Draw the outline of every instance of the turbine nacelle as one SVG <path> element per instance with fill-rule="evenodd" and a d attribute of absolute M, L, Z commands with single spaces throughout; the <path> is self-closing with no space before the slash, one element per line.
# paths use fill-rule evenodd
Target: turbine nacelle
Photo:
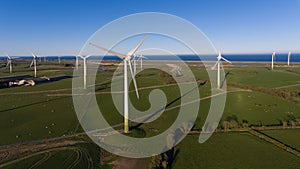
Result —
<path fill-rule="evenodd" d="M 8 60 L 13 60 L 13 58 L 7 54 L 6 53 L 7 59 Z"/>

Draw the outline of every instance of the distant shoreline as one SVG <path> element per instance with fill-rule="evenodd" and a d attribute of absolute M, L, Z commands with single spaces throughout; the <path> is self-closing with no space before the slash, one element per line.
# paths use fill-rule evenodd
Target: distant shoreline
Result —
<path fill-rule="evenodd" d="M 158 56 L 160 55 L 144 55 L 149 59 L 142 59 L 145 60 L 150 60 L 155 61 L 153 60 L 162 61 L 174 61 L 178 60 L 188 62 L 201 62 L 201 60 L 204 62 L 209 61 L 207 62 L 212 61 L 212 62 L 216 61 L 216 59 L 217 55 L 164 55 Z M 271 62 L 271 54 L 231 54 L 233 55 L 228 54 L 224 54 L 223 57 L 231 61 L 232 62 L 244 64 L 246 63 L 249 64 L 257 63 L 262 64 Z M 121 59 L 115 56 L 92 56 L 87 60 L 94 61 L 100 60 L 111 61 L 121 61 Z M 278 64 L 287 63 L 287 54 L 285 54 L 279 53 L 281 54 L 276 54 L 275 58 L 275 62 Z M 292 53 L 290 61 L 291 64 L 296 63 L 300 63 L 300 53 Z M 16 60 L 23 60 L 21 59 L 28 60 L 33 58 L 30 56 L 15 56 Z M 75 60 L 75 56 L 60 56 L 61 61 L 62 60 Z M 58 60 L 58 56 L 46 56 L 46 60 Z M 0 56 L 0 60 L 7 60 L 6 56 Z M 44 60 L 44 56 L 40 56 L 40 60 Z"/>

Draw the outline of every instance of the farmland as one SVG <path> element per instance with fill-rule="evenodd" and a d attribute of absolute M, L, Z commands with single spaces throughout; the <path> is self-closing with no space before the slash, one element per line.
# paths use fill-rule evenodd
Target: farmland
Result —
<path fill-rule="evenodd" d="M 26 86 L 0 89 L 0 131 L 1 135 L 0 146 L 6 146 L 23 142 L 30 142 L 38 140 L 69 137 L 80 137 L 85 135 L 77 119 L 72 100 L 72 77 L 57 81 L 40 84 L 32 87 Z M 273 72 L 264 66 L 251 66 L 243 67 L 226 65 L 224 71 L 228 72 L 227 81 L 227 99 L 223 116 L 220 123 L 219 130 L 224 129 L 223 122 L 234 117 L 240 128 L 244 122 L 249 126 L 275 126 L 290 125 L 290 120 L 300 119 L 300 105 L 296 103 L 300 96 L 294 95 L 284 97 L 270 93 L 270 89 L 287 92 L 299 92 L 300 71 L 298 67 L 278 67 Z M 173 165 L 174 168 L 199 168 L 199 163 L 201 168 L 298 168 L 300 163 L 299 158 L 246 132 L 241 132 L 229 133 L 216 133 L 206 143 L 198 144 L 198 135 L 189 135 L 176 147 L 178 154 Z M 148 100 L 150 92 L 154 89 L 161 89 L 166 95 L 168 106 L 161 117 L 150 123 L 141 125 L 140 128 L 143 132 L 142 137 L 150 137 L 166 130 L 176 118 L 179 111 L 180 99 L 180 93 L 177 85 L 166 83 L 166 79 L 161 77 L 159 70 L 146 69 L 137 75 L 137 80 L 140 96 L 139 100 L 135 96 L 133 84 L 130 85 L 129 95 L 135 107 L 141 111 L 145 111 L 151 106 Z M 46 168 L 57 162 L 66 159 L 58 168 L 64 168 L 71 165 L 78 157 L 82 157 L 74 167 L 90 165 L 95 168 L 99 163 L 99 152 L 95 150 L 96 144 L 84 145 L 80 144 L 66 149 L 52 149 L 13 163 L 4 168 L 18 168 L 23 165 L 28 168 L 38 164 L 38 168 Z M 110 94 L 110 80 L 117 66 L 107 66 L 109 71 L 98 71 L 95 82 L 95 90 L 97 101 L 102 113 L 108 122 L 112 125 L 122 124 L 123 119 L 115 107 Z M 211 97 L 211 85 L 204 67 L 190 66 L 198 82 L 200 98 L 200 109 L 193 130 L 198 131 L 202 128 L 210 106 Z M 38 76 L 45 76 L 61 74 L 72 76 L 74 68 L 64 66 L 73 62 L 64 60 L 64 64 L 59 65 L 48 60 L 47 64 L 39 64 L 38 69 Z M 292 128 L 291 130 L 265 130 L 264 133 L 288 145 L 300 149 L 297 141 L 300 131 Z M 24 68 L 26 63 L 15 65 L 16 75 L 32 74 L 32 68 Z M 1 67 L 0 76 L 8 76 L 7 68 Z M 55 70 L 48 70 L 51 64 L 55 66 Z M 136 136 L 137 137 L 141 137 L 139 132 Z M 262 164 L 256 161 L 265 161 Z M 122 157 L 114 157 L 118 160 Z M 191 107 L 192 103 L 186 105 Z M 94 84 L 87 84 L 91 87 Z M 89 162 L 90 158 L 94 162 Z"/>

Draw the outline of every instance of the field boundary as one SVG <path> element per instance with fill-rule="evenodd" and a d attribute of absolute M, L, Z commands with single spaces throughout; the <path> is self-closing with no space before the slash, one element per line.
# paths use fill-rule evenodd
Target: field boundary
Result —
<path fill-rule="evenodd" d="M 298 157 L 300 157 L 300 151 L 299 151 L 296 149 L 276 139 L 266 134 L 261 132 L 261 131 L 254 129 L 250 129 L 248 132 L 253 135 L 257 137 L 274 145 L 284 150 L 285 151 L 290 153 Z"/>

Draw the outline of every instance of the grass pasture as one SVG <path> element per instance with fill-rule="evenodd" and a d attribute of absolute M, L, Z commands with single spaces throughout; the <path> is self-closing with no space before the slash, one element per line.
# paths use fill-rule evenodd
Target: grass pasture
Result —
<path fill-rule="evenodd" d="M 286 168 L 300 168 L 300 160 L 299 158 L 280 149 L 273 145 L 267 143 L 247 133 L 219 133 L 213 135 L 208 141 L 202 144 L 198 144 L 198 135 L 190 135 L 185 138 L 177 147 L 178 155 L 175 159 L 173 166 L 174 169 L 179 169 L 183 168 L 190 169 L 222 168 L 226 169 L 233 168 L 271 168 L 275 169 Z"/>
<path fill-rule="evenodd" d="M 82 131 L 76 116 L 71 95 L 72 89 L 72 78 L 67 78 L 59 81 L 37 85 L 33 87 L 19 87 L 0 89 L 0 131 L 1 135 L 0 146 L 35 140 L 54 138 L 66 135 L 73 135 Z M 235 115 L 240 123 L 246 119 L 250 125 L 281 125 L 282 120 L 287 120 L 288 116 L 292 115 L 296 118 L 300 118 L 300 105 L 279 97 L 256 91 L 246 91 L 230 84 L 248 85 L 263 88 L 276 88 L 299 92 L 300 72 L 299 67 L 275 67 L 275 71 L 270 71 L 267 67 L 259 66 L 225 66 L 225 72 L 229 72 L 227 76 L 228 88 L 227 98 L 222 120 L 224 120 L 229 116 Z M 198 144 L 198 135 L 189 135 L 176 147 L 178 154 L 173 168 L 250 168 L 300 168 L 300 159 L 270 144 L 247 133 L 216 133 L 205 144 Z M 178 85 L 168 84 L 160 76 L 158 70 L 150 69 L 141 72 L 136 76 L 140 98 L 136 98 L 133 84 L 130 84 L 129 96 L 135 108 L 139 110 L 142 117 L 144 111 L 150 108 L 149 95 L 153 89 L 159 89 L 165 93 L 168 105 L 165 112 L 157 119 L 150 123 L 140 125 L 130 136 L 137 137 L 150 137 L 165 131 L 177 117 L 181 101 Z M 73 168 L 86 168 L 93 165 L 94 169 L 98 165 L 99 155 L 95 145 L 91 146 L 80 145 L 72 149 L 53 151 L 49 154 L 45 153 L 30 157 L 8 166 L 5 168 L 28 168 L 38 163 L 37 168 L 65 168 L 73 164 L 80 155 L 81 157 Z M 123 123 L 123 118 L 115 107 L 110 94 L 110 80 L 117 66 L 111 66 L 108 71 L 98 71 L 95 82 L 96 99 L 103 115 L 111 125 Z M 195 66 L 191 68 L 195 76 L 199 80 L 200 108 L 194 129 L 201 129 L 208 113 L 210 107 L 211 95 L 210 81 L 201 85 L 202 81 L 209 80 L 204 67 Z M 273 130 L 263 132 L 299 150 L 300 146 L 297 141 L 299 137 L 299 130 Z M 48 70 L 51 66 L 51 60 L 46 65 L 40 64 L 38 68 L 38 75 L 44 75 L 48 76 L 62 74 L 72 76 L 73 68 L 67 68 L 63 65 L 55 65 L 55 71 Z M 24 68 L 26 64 L 17 64 L 14 75 L 32 74 L 32 68 Z M 7 68 L 1 67 L 0 76 L 8 76 Z M 116 82 L 121 84 L 124 80 L 120 74 Z M 93 164 L 88 161 L 92 158 Z M 132 126 L 138 126 L 134 122 Z M 185 106 L 192 106 L 191 103 Z"/>
<path fill-rule="evenodd" d="M 97 163 L 99 155 L 98 149 L 96 145 L 90 144 L 81 144 L 83 145 L 72 146 L 70 147 L 58 148 L 47 150 L 41 153 L 40 152 L 33 154 L 29 154 L 19 159 L 12 160 L 12 163 L 5 166 L 4 169 L 23 168 L 37 168 L 42 169 L 65 168 L 85 168 L 89 169 L 100 168 Z"/>
<path fill-rule="evenodd" d="M 262 132 L 286 144 L 300 151 L 300 144 L 299 140 L 300 136 L 300 130 L 296 129 L 292 129 L 294 130 L 267 130 Z"/>

